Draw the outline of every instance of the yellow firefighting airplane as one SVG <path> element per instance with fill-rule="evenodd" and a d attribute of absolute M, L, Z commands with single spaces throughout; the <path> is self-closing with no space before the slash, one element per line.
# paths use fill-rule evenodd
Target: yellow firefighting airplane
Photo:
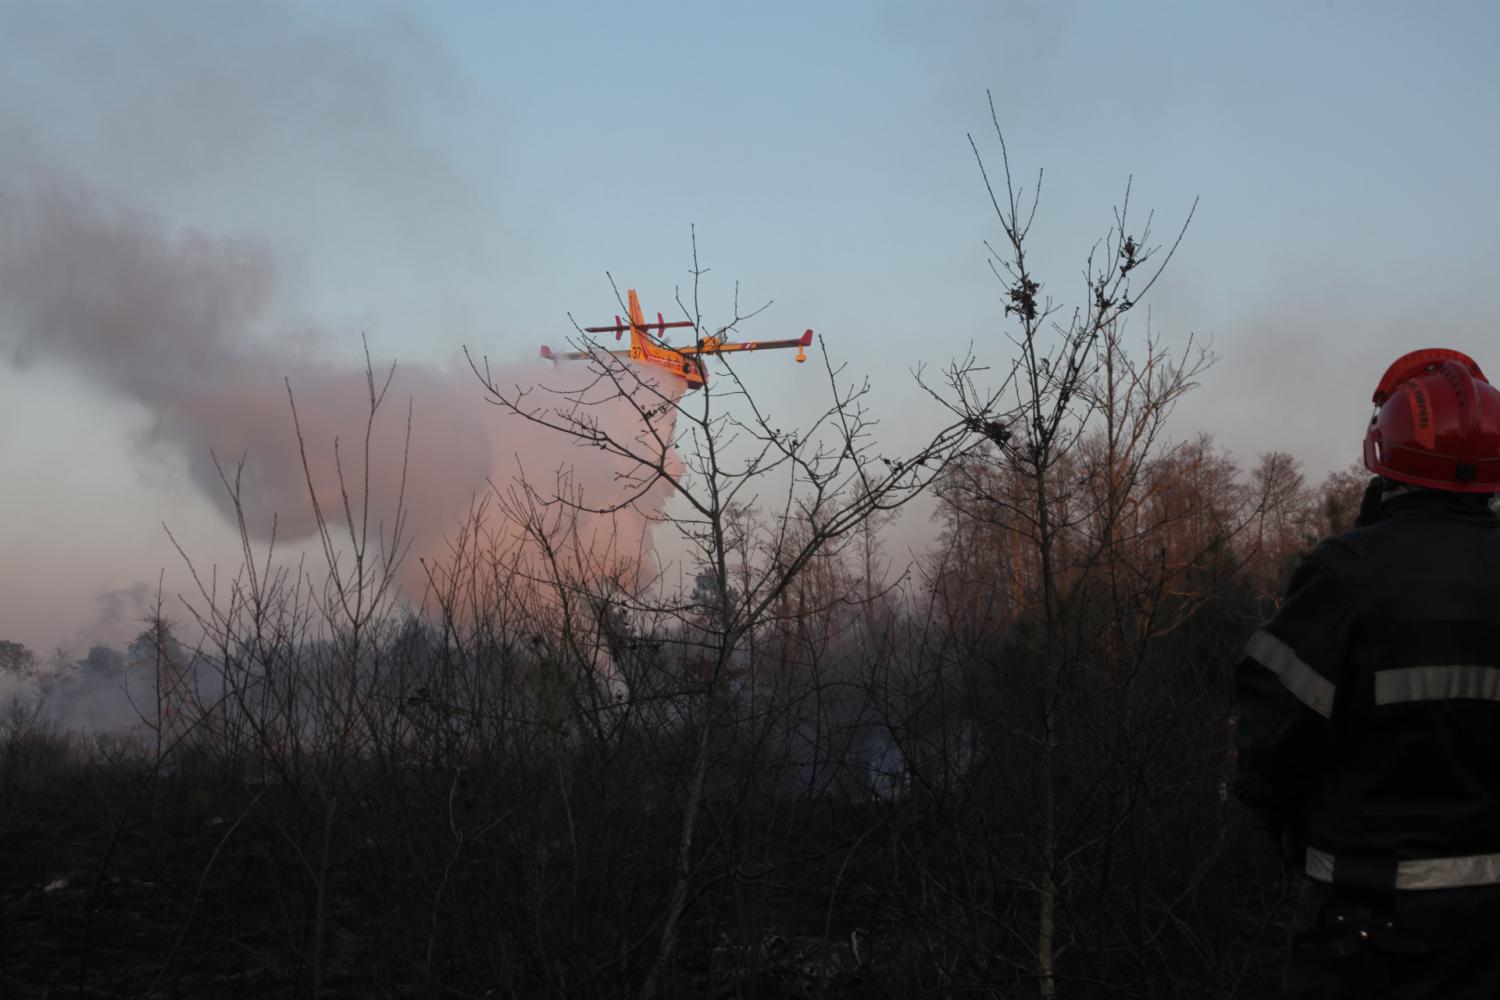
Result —
<path fill-rule="evenodd" d="M 627 330 L 631 335 L 630 350 L 599 352 L 627 358 L 640 364 L 656 367 L 687 382 L 687 392 L 700 388 L 706 383 L 707 374 L 701 359 L 705 355 L 797 347 L 796 363 L 806 362 L 805 348 L 813 342 L 813 331 L 809 329 L 799 338 L 768 341 L 726 342 L 723 337 L 710 336 L 699 340 L 695 346 L 671 347 L 660 339 L 667 329 L 694 327 L 691 321 L 666 322 L 660 312 L 655 323 L 645 322 L 636 290 L 630 288 L 628 292 L 629 324 L 616 315 L 614 325 L 583 328 L 586 333 L 614 333 L 618 341 Z M 589 352 L 554 353 L 549 346 L 541 346 L 541 356 L 553 362 L 587 360 L 596 355 Z"/>

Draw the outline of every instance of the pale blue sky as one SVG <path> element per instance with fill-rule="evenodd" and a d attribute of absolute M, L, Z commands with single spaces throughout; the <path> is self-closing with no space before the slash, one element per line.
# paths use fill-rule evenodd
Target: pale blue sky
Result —
<path fill-rule="evenodd" d="M 1083 253 L 1103 231 L 1130 175 L 1137 210 L 1155 209 L 1161 239 L 1202 199 L 1181 253 L 1152 300 L 1152 323 L 1171 342 L 1210 336 L 1222 360 L 1179 414 L 1177 434 L 1211 431 L 1246 464 L 1261 450 L 1293 451 L 1315 477 L 1356 457 L 1370 387 L 1393 355 L 1417 346 L 1459 346 L 1500 371 L 1488 276 L 1500 242 L 1493 165 L 1500 154 L 1500 9 L 1491 4 L 920 3 L 597 4 L 0 4 L 0 195 L 57 183 L 152 226 L 173 246 L 189 234 L 254 247 L 274 263 L 275 285 L 245 337 L 270 342 L 294 333 L 310 354 L 341 366 L 357 359 L 360 331 L 378 356 L 448 366 L 465 344 L 516 361 L 566 334 L 568 310 L 587 323 L 616 312 L 603 272 L 640 289 L 648 311 L 669 310 L 673 284 L 687 280 L 689 225 L 698 228 L 709 322 L 722 318 L 736 278 L 746 302 L 777 301 L 751 330 L 760 338 L 816 329 L 837 357 L 871 376 L 894 451 L 928 419 L 906 371 L 921 360 L 940 364 L 973 343 L 1001 363 L 999 295 L 980 242 L 997 232 L 964 133 L 999 167 L 984 96 L 992 89 L 1020 176 L 1047 170 L 1034 250 L 1049 292 L 1075 301 Z M 43 647 L 96 634 L 94 594 L 127 588 L 178 564 L 159 527 L 165 519 L 199 551 L 231 561 L 222 520 L 183 471 L 190 459 L 149 439 L 154 404 L 97 371 L 111 361 L 42 352 L 29 367 L 0 366 L 0 635 Z M 753 369 L 770 403 L 790 415 L 807 411 L 809 372 L 762 357 Z M 0 328 L 7 355 L 20 334 Z"/>

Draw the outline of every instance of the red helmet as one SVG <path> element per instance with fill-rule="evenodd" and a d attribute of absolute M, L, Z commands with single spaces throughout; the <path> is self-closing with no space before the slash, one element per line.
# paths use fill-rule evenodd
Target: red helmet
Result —
<path fill-rule="evenodd" d="M 1372 397 L 1378 409 L 1371 421 L 1364 441 L 1364 463 L 1372 472 L 1405 483 L 1447 491 L 1470 493 L 1500 493 L 1500 391 L 1490 385 L 1475 361 L 1460 352 L 1443 349 L 1430 349 L 1411 352 L 1396 360 L 1386 371 Z"/>

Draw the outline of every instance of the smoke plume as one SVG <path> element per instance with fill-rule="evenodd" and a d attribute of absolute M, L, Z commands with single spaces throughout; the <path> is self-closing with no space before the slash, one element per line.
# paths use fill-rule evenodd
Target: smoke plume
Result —
<path fill-rule="evenodd" d="M 193 483 L 233 522 L 237 511 L 221 476 L 238 479 L 239 498 L 255 539 L 280 539 L 306 538 L 315 530 L 314 505 L 336 524 L 345 518 L 345 490 L 360 519 L 367 471 L 364 443 L 372 384 L 355 343 L 331 345 L 329 335 L 309 325 L 292 326 L 275 314 L 280 275 L 269 251 L 253 242 L 170 231 L 143 213 L 101 203 L 88 191 L 52 185 L 36 191 L 0 189 L 0 346 L 13 366 L 62 365 L 105 391 L 144 406 L 152 417 L 143 447 L 181 456 Z M 459 526 L 478 497 L 525 471 L 545 491 L 561 465 L 589 503 L 602 506 L 617 500 L 617 465 L 596 450 L 571 449 L 563 436 L 542 432 L 486 403 L 484 389 L 472 371 L 401 364 L 376 422 L 368 454 L 370 524 L 392 530 L 398 498 L 405 496 L 406 536 L 418 556 L 440 554 L 445 536 Z M 544 370 L 531 364 L 500 367 L 493 374 L 500 385 L 533 382 Z M 600 418 L 640 421 L 627 403 Z M 389 363 L 374 362 L 374 390 L 383 387 Z M 328 355 L 353 356 L 348 366 L 331 365 Z M 648 509 L 666 500 L 660 488 L 648 501 Z"/>
<path fill-rule="evenodd" d="M 256 540 L 269 539 L 274 514 L 279 551 L 292 558 L 315 526 L 286 384 L 290 381 L 318 503 L 337 529 L 345 511 L 336 464 L 350 485 L 356 520 L 362 518 L 368 391 L 359 329 L 371 332 L 377 380 L 383 380 L 394 350 L 401 361 L 376 425 L 370 452 L 371 531 L 392 529 L 410 406 L 411 438 L 405 482 L 408 594 L 424 581 L 418 557 L 445 554 L 445 541 L 492 482 L 503 489 L 521 467 L 541 489 L 563 468 L 601 506 L 618 496 L 620 468 L 604 456 L 505 417 L 465 366 L 414 362 L 454 356 L 475 330 L 495 330 L 542 253 L 536 233 L 516 236 L 503 181 L 507 110 L 474 87 L 463 66 L 422 20 L 385 4 L 344 11 L 274 0 L 250 6 L 222 0 L 177 0 L 134 6 L 0 1 L 0 366 L 11 383 L 35 372 L 90 397 L 89 414 L 117 412 L 135 437 L 132 457 L 152 486 L 120 482 L 87 499 L 111 514 L 69 536 L 11 517 L 0 543 L 8 560 L 0 609 L 0 636 L 40 647 L 126 640 L 129 624 L 74 634 L 92 615 L 92 592 L 167 575 L 168 600 L 183 591 L 180 562 L 157 525 L 181 526 L 191 556 L 215 544 L 195 510 L 171 492 L 184 489 L 210 499 L 232 529 L 235 512 L 215 462 L 240 482 L 248 526 Z M 43 508 L 58 485 L 34 471 L 0 490 L 21 511 Z M 89 462 L 85 428 L 67 427 L 46 440 L 60 468 Z M 495 370 L 500 385 L 569 379 L 573 371 L 546 372 L 538 361 Z M 0 402 L 4 417 L 37 444 L 50 416 Z M 635 546 L 644 521 L 592 525 L 582 538 L 603 541 L 618 526 L 622 548 Z M 635 419 L 625 404 L 601 420 Z M 232 558 L 232 537 L 208 558 Z M 514 349 L 480 341 L 480 352 Z"/>

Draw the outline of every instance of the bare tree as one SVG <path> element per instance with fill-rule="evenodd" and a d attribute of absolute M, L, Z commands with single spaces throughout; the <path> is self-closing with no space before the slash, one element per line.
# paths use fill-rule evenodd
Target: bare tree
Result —
<path fill-rule="evenodd" d="M 721 389 L 716 380 L 692 396 L 583 340 L 578 348 L 593 352 L 592 377 L 583 388 L 552 392 L 498 384 L 482 362 L 473 364 L 492 402 L 515 416 L 607 454 L 620 463 L 620 499 L 607 503 L 559 491 L 543 496 L 530 484 L 523 487 L 540 508 L 559 505 L 579 513 L 606 518 L 633 511 L 688 544 L 703 585 L 689 594 L 617 595 L 616 603 L 630 614 L 667 614 L 696 636 L 705 658 L 691 767 L 683 794 L 675 860 L 655 954 L 639 993 L 644 1000 L 655 996 L 674 963 L 682 919 L 693 892 L 695 845 L 709 777 L 715 733 L 724 719 L 726 683 L 747 639 L 783 604 L 789 590 L 825 549 L 855 537 L 866 522 L 917 497 L 973 438 L 962 419 L 939 429 L 925 445 L 900 458 L 882 456 L 873 440 L 874 422 L 867 408 L 868 382 L 849 384 L 823 350 L 829 404 L 823 413 L 803 428 L 783 428 L 727 363 Z M 694 242 L 690 301 L 677 300 L 696 337 L 723 336 L 766 308 L 741 313 L 737 293 L 729 320 L 714 329 L 705 321 L 698 297 L 702 275 Z M 754 506 L 773 529 L 763 545 L 748 548 L 736 539 L 736 511 Z M 626 400 L 632 419 L 609 424 L 599 413 L 604 403 Z M 643 498 L 663 486 L 670 490 L 672 503 L 660 513 L 645 509 Z"/>
<path fill-rule="evenodd" d="M 959 418 L 990 441 L 1008 488 L 992 493 L 981 480 L 954 484 L 972 496 L 983 517 L 1000 517 L 1008 531 L 1016 533 L 1035 577 L 1018 606 L 1032 627 L 1018 659 L 1027 664 L 1038 713 L 1021 735 L 1034 748 L 1037 769 L 1034 827 L 1036 912 L 1035 967 L 1041 997 L 1052 998 L 1057 991 L 1059 876 L 1068 859 L 1062 852 L 1058 794 L 1061 762 L 1067 759 L 1064 712 L 1071 685 L 1087 654 L 1081 641 L 1083 596 L 1101 570 L 1117 589 L 1122 569 L 1117 558 L 1136 508 L 1135 486 L 1174 402 L 1186 391 L 1207 359 L 1189 346 L 1179 357 L 1163 356 L 1149 337 L 1146 360 L 1132 363 L 1123 351 L 1122 320 L 1154 286 L 1180 244 L 1193 211 L 1169 245 L 1153 244 L 1151 216 L 1136 230 L 1130 216 L 1130 185 L 1108 233 L 1091 251 L 1084 267 L 1083 303 L 1068 309 L 1046 292 L 1028 257 L 1028 240 L 1040 200 L 1042 173 L 1029 194 L 1017 186 L 992 98 L 989 107 L 1001 156 L 1003 183 L 993 184 L 973 136 L 969 139 L 1004 240 L 988 246 L 991 267 L 1005 291 L 1004 316 L 1015 325 L 1006 335 L 1017 355 L 996 386 L 985 387 L 972 357 L 949 369 L 946 390 L 932 389 Z M 1101 475 L 1078 475 L 1087 437 L 1101 421 L 1103 437 L 1095 452 Z"/>
<path fill-rule="evenodd" d="M 376 702 L 384 696 L 383 633 L 393 618 L 397 599 L 396 575 L 406 554 L 405 460 L 410 440 L 410 410 L 398 493 L 391 511 L 379 511 L 369 483 L 376 458 L 371 452 L 375 427 L 395 373 L 394 365 L 378 379 L 366 349 L 366 424 L 352 463 L 340 440 L 332 441 L 335 511 L 325 510 L 320 498 L 329 494 L 316 483 L 290 380 L 286 385 L 322 566 L 316 577 L 308 566 L 282 567 L 274 563 L 275 534 L 260 557 L 253 551 L 239 484 L 240 467 L 232 478 L 221 468 L 220 475 L 237 516 L 244 557 L 240 570 L 222 589 L 216 575 L 202 575 L 182 549 L 198 591 L 185 605 L 204 638 L 205 661 L 218 669 L 218 691 L 213 702 L 200 706 L 200 720 L 217 726 L 227 761 L 247 779 L 243 754 L 248 748 L 255 756 L 254 781 L 264 781 L 268 769 L 292 787 L 311 784 L 311 807 L 293 809 L 280 827 L 314 890 L 308 958 L 311 995 L 321 997 L 328 968 L 328 930 L 340 820 L 364 793 L 356 763 L 371 750 Z M 174 693 L 158 682 L 158 703 Z"/>

